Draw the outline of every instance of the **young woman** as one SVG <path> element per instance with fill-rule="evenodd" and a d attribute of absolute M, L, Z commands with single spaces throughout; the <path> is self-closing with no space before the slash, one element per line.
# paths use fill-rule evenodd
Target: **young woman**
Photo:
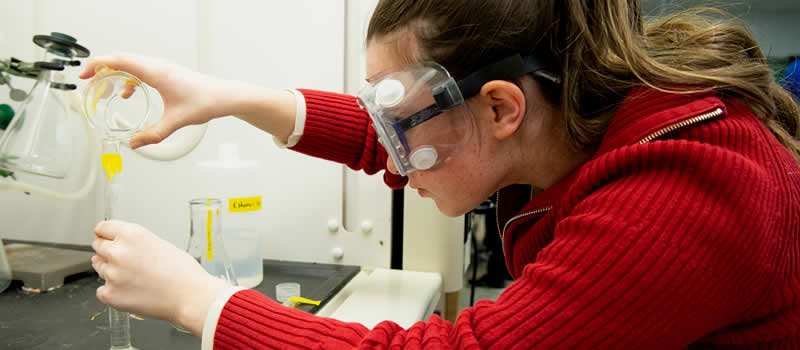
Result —
<path fill-rule="evenodd" d="M 235 82 L 221 81 L 154 59 L 124 55 L 92 59 L 82 77 L 92 77 L 93 66 L 100 63 L 135 74 L 160 91 L 167 107 L 162 121 L 130 141 L 133 148 L 159 141 L 180 127 L 232 114 L 271 134 L 291 149 L 374 173 L 385 169 L 384 181 L 394 189 L 407 185 L 433 200 L 444 215 L 461 215 L 498 191 L 498 222 L 508 268 L 515 281 L 496 301 L 482 301 L 463 311 L 453 325 L 436 316 L 405 330 L 388 321 L 371 329 L 286 308 L 254 291 L 233 289 L 205 273 L 189 256 L 134 223 L 100 222 L 96 229 L 94 267 L 107 283 L 96 291 L 99 300 L 114 307 L 177 323 L 203 337 L 204 347 L 219 349 L 358 348 L 674 349 L 687 348 L 799 348 L 800 332 L 800 112 L 790 96 L 777 85 L 756 42 L 743 28 L 713 19 L 722 15 L 712 10 L 683 13 L 644 25 L 637 1 L 522 0 L 388 0 L 379 2 L 369 26 L 367 56 L 368 84 L 357 97 L 311 90 L 271 91 Z"/>

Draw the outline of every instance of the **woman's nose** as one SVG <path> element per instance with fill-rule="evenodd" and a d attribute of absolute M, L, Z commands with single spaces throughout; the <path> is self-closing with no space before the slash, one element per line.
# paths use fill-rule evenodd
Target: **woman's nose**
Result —
<path fill-rule="evenodd" d="M 389 172 L 396 175 L 399 175 L 399 172 L 395 166 L 395 165 L 390 157 L 388 157 L 387 160 L 386 167 Z"/>

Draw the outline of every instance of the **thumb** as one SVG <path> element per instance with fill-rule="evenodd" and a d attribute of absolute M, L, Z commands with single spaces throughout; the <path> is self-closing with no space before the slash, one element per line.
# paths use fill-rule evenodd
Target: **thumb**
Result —
<path fill-rule="evenodd" d="M 95 226 L 94 231 L 97 236 L 109 240 L 114 240 L 120 231 L 121 226 L 125 223 L 120 221 L 114 220 L 109 220 L 107 221 L 101 221 Z"/>
<path fill-rule="evenodd" d="M 130 139 L 130 145 L 131 149 L 136 149 L 140 147 L 161 142 L 162 141 L 182 126 L 167 120 L 166 116 L 155 124 L 148 127 Z"/>

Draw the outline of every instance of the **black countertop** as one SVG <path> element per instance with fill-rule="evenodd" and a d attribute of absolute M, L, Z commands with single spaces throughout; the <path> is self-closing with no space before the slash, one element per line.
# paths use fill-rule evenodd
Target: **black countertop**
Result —
<path fill-rule="evenodd" d="M 64 286 L 48 293 L 38 294 L 22 292 L 20 282 L 14 281 L 6 291 L 0 294 L 0 349 L 96 349 L 105 350 L 110 348 L 107 307 L 95 298 L 95 289 L 104 283 L 95 273 L 74 275 L 65 282 Z M 271 298 L 275 299 L 275 285 L 284 282 L 298 282 L 301 286 L 302 296 L 310 299 L 323 301 L 320 306 L 302 305 L 297 308 L 313 313 L 321 307 L 360 271 L 360 267 L 337 265 L 264 260 L 264 281 L 254 289 Z M 142 320 L 131 318 L 131 337 L 133 346 L 141 350 L 170 349 L 200 349 L 200 338 L 177 331 L 168 322 L 148 319 Z"/>

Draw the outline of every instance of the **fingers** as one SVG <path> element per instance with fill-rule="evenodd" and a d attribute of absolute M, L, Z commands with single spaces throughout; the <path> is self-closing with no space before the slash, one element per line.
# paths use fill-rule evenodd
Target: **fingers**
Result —
<path fill-rule="evenodd" d="M 82 79 L 87 79 L 95 76 L 95 70 L 98 65 L 104 65 L 108 67 L 126 72 L 138 77 L 144 81 L 149 83 L 157 74 L 149 67 L 154 66 L 155 60 L 151 58 L 125 53 L 115 53 L 115 54 L 103 56 L 98 56 L 89 60 L 83 70 L 78 77 Z"/>
<path fill-rule="evenodd" d="M 97 288 L 96 292 L 96 296 L 99 301 L 104 304 L 114 308 L 119 311 L 124 311 L 119 304 L 120 296 L 113 297 L 117 292 L 118 294 L 119 289 L 112 286 L 107 283 Z"/>
<path fill-rule="evenodd" d="M 132 150 L 146 145 L 158 143 L 162 141 L 177 130 L 180 126 L 168 121 L 166 116 L 165 116 L 155 124 L 150 126 L 130 139 L 130 146 Z"/>
<path fill-rule="evenodd" d="M 122 93 L 121 92 L 121 97 L 124 99 L 126 99 L 133 95 L 134 91 L 135 93 L 136 86 L 131 84 L 126 84 L 124 89 Z"/>
<path fill-rule="evenodd" d="M 107 263 L 105 259 L 98 255 L 94 255 L 91 259 L 91 263 L 92 267 L 99 276 L 101 278 L 104 280 L 108 280 L 107 279 L 104 268 L 105 267 Z"/>
<path fill-rule="evenodd" d="M 127 223 L 120 221 L 113 221 L 103 221 L 97 224 L 95 228 L 95 232 L 96 236 L 91 245 L 97 254 L 101 266 L 105 262 L 114 261 L 119 253 L 114 240 L 118 239 L 119 235 L 126 227 Z M 95 260 L 93 257 L 93 264 Z"/>
<path fill-rule="evenodd" d="M 108 284 L 113 285 L 117 285 L 125 281 L 120 281 L 119 269 L 111 263 L 99 255 L 96 255 L 91 258 L 92 267 L 101 279 L 105 280 Z"/>
<path fill-rule="evenodd" d="M 125 223 L 121 221 L 113 220 L 109 220 L 107 221 L 102 221 L 97 224 L 94 230 L 96 236 L 105 239 L 110 240 L 114 240 L 118 235 L 122 228 Z"/>
<path fill-rule="evenodd" d="M 95 75 L 97 66 L 100 65 L 104 65 L 116 69 L 126 71 L 128 69 L 124 69 L 120 66 L 123 66 L 121 56 L 119 55 L 107 55 L 105 56 L 97 56 L 88 60 L 82 72 L 77 76 L 81 79 L 87 79 L 92 77 Z"/>
<path fill-rule="evenodd" d="M 108 292 L 109 288 L 105 285 L 99 287 L 96 291 L 96 296 L 99 301 L 104 304 L 107 305 L 109 304 L 108 300 L 109 294 Z"/>
<path fill-rule="evenodd" d="M 113 241 L 97 237 L 92 243 L 92 247 L 95 251 L 104 261 L 113 260 L 114 255 L 113 248 Z"/>

